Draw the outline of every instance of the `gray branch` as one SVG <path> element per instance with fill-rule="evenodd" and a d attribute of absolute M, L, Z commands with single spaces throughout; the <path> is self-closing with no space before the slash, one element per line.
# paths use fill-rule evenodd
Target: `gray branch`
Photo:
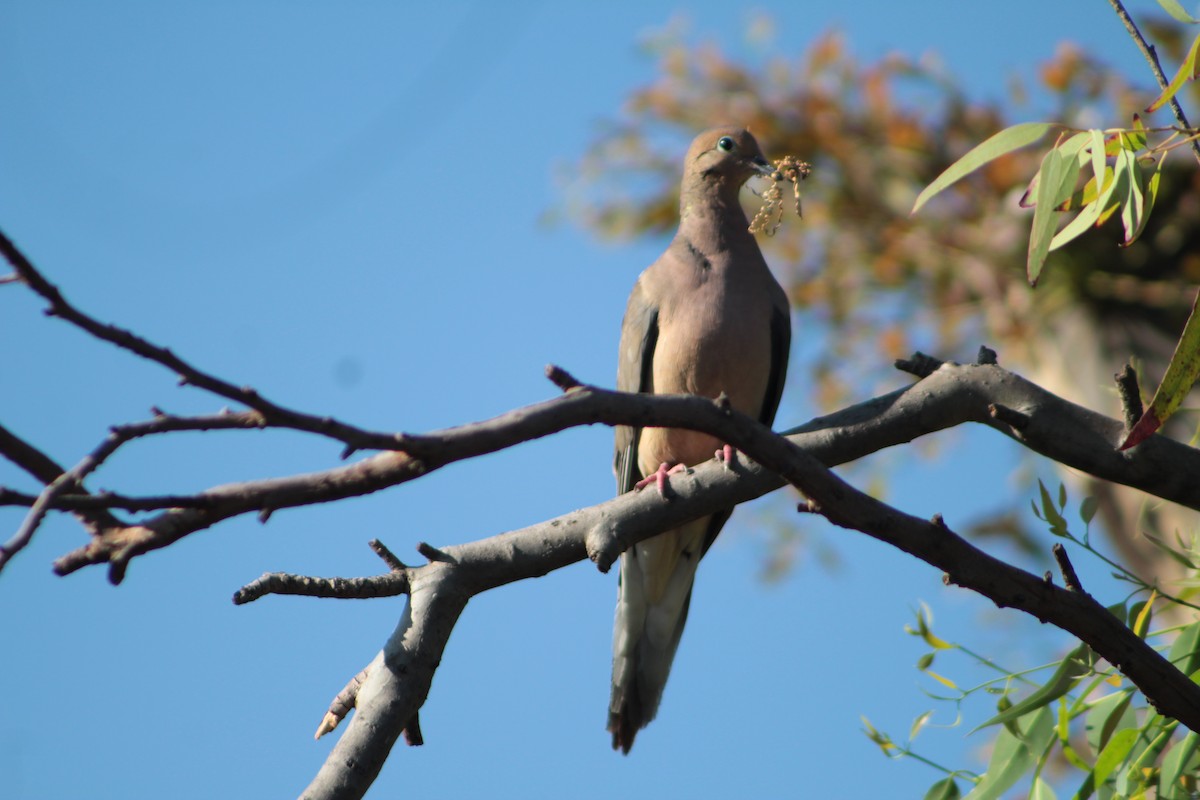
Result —
<path fill-rule="evenodd" d="M 574 388 L 564 397 L 593 409 L 591 421 L 666 425 L 706 431 L 729 442 L 758 462 L 741 459 L 733 471 L 714 461 L 699 466 L 672 482 L 673 496 L 666 502 L 653 492 L 632 493 L 527 528 L 435 551 L 439 558 L 423 566 L 407 568 L 413 591 L 406 613 L 359 686 L 356 715 L 303 797 L 308 798 L 358 798 L 367 790 L 402 731 L 419 712 L 452 627 L 470 597 L 517 580 L 539 576 L 588 557 L 606 570 L 625 548 L 664 529 L 766 493 L 790 481 L 810 499 L 807 509 L 888 543 L 943 570 L 946 581 L 980 592 L 1001 606 L 1019 609 L 1076 635 L 1125 674 L 1160 712 L 1200 730 L 1200 689 L 1091 597 L 1077 588 L 1063 588 L 992 557 L 950 531 L 938 517 L 931 521 L 914 518 L 863 494 L 836 477 L 827 468 L 965 421 L 984 424 L 1059 462 L 1194 507 L 1200 506 L 1200 452 L 1157 436 L 1127 454 L 1114 450 L 1124 431 L 1123 423 L 1067 402 L 997 366 L 944 364 L 907 388 L 814 421 L 779 437 L 749 418 L 702 399 L 632 396 L 586 387 Z"/>

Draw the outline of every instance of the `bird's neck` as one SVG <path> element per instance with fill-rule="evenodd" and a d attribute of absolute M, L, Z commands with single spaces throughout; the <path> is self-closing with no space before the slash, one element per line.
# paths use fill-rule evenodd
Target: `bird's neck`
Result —
<path fill-rule="evenodd" d="M 748 229 L 749 223 L 738 199 L 738 187 L 724 182 L 706 181 L 697 186 L 685 187 L 681 193 L 680 208 L 680 233 L 703 250 L 712 251 L 728 248 L 732 243 L 744 240 L 754 240 Z"/>

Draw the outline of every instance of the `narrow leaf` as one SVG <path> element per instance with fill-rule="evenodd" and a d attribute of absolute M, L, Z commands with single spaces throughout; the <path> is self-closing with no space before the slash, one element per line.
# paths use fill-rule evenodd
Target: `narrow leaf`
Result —
<path fill-rule="evenodd" d="M 967 796 L 966 800 L 1000 800 L 1017 781 L 1037 763 L 1037 759 L 1054 737 L 1054 724 L 1050 710 L 1044 707 L 1019 727 L 1020 736 L 1016 735 L 1006 727 L 1001 729 L 995 738 L 992 753 L 986 772 L 980 781 Z"/>
<path fill-rule="evenodd" d="M 1057 796 L 1050 787 L 1039 774 L 1035 779 L 1032 789 L 1029 795 L 1029 800 L 1057 800 Z"/>
<path fill-rule="evenodd" d="M 932 716 L 934 710 L 929 710 L 915 718 L 910 728 L 909 739 L 911 742 L 917 736 Z"/>
<path fill-rule="evenodd" d="M 1182 777 L 1190 772 L 1190 766 L 1195 760 L 1197 749 L 1200 739 L 1195 732 L 1190 732 L 1166 754 L 1162 762 L 1159 785 L 1159 797 L 1174 800 L 1188 797 L 1188 793 L 1184 791 L 1180 781 Z"/>
<path fill-rule="evenodd" d="M 1056 536 L 1065 537 L 1068 532 L 1067 522 L 1053 502 L 1049 492 L 1039 478 L 1039 487 L 1042 503 L 1042 516 L 1050 526 L 1050 532 Z"/>
<path fill-rule="evenodd" d="M 1038 174 L 1040 182 L 1037 189 L 1035 210 L 1028 247 L 1027 266 L 1027 274 L 1030 285 L 1035 286 L 1049 251 L 1051 242 L 1054 236 L 1057 220 L 1054 210 L 1060 201 L 1059 196 L 1060 189 L 1072 171 L 1068 169 L 1068 158 L 1056 147 L 1045 154 Z M 1077 168 L 1073 174 L 1079 174 Z"/>
<path fill-rule="evenodd" d="M 1090 141 L 1089 132 L 1082 132 L 1073 135 L 1057 145 L 1056 148 L 1066 161 L 1069 176 L 1065 176 L 1056 191 L 1056 209 L 1067 205 L 1072 194 L 1079 172 L 1090 159 L 1090 155 L 1084 148 Z M 1025 208 L 1035 207 L 1038 188 L 1041 183 L 1041 173 L 1040 168 L 1031 181 L 1019 202 L 1020 207 Z M 1071 158 L 1077 162 L 1076 168 L 1071 169 Z"/>
<path fill-rule="evenodd" d="M 924 796 L 924 800 L 958 800 L 961 796 L 957 785 L 952 777 L 946 777 L 933 784 Z"/>
<path fill-rule="evenodd" d="M 1152 609 L 1153 603 L 1157 596 L 1157 590 L 1153 588 L 1151 596 L 1147 600 L 1140 604 L 1142 606 L 1139 611 L 1138 605 L 1135 605 L 1133 610 L 1137 611 L 1136 619 L 1132 628 L 1133 632 L 1140 638 L 1144 639 L 1149 627 L 1152 614 Z"/>
<path fill-rule="evenodd" d="M 1086 739 L 1093 753 L 1099 754 L 1105 747 L 1116 730 L 1123 727 L 1129 727 L 1133 721 L 1131 708 L 1132 692 L 1127 691 L 1113 693 L 1095 702 L 1085 715 L 1084 724 Z"/>
<path fill-rule="evenodd" d="M 1143 175 L 1139 163 L 1131 151 L 1126 150 L 1122 153 L 1129 176 L 1126 186 L 1126 194 L 1122 204 L 1122 223 L 1125 233 L 1123 244 L 1127 246 L 1137 238 L 1145 224 Z"/>
<path fill-rule="evenodd" d="M 1135 728 L 1126 728 L 1115 732 L 1097 758 L 1095 769 L 1095 783 L 1097 787 L 1104 785 L 1114 770 L 1124 762 L 1133 748 L 1139 735 L 1139 731 Z"/>
<path fill-rule="evenodd" d="M 1161 167 L 1166 159 L 1160 159 L 1158 166 L 1151 176 L 1144 189 L 1144 207 L 1140 212 L 1140 220 L 1131 235 L 1127 230 L 1127 237 L 1123 245 L 1127 246 L 1137 239 L 1143 231 L 1152 211 L 1158 191 L 1161 177 Z"/>
<path fill-rule="evenodd" d="M 1106 160 L 1105 143 L 1103 131 L 1096 129 L 1089 130 L 1091 157 L 1094 177 L 1099 181 L 1103 181 L 1106 170 Z"/>
<path fill-rule="evenodd" d="M 1182 552 L 1174 548 L 1156 536 L 1148 532 L 1143 532 L 1143 536 L 1168 556 L 1183 566 L 1190 569 L 1197 569 L 1196 564 L 1186 555 Z"/>
<path fill-rule="evenodd" d="M 993 160 L 1037 141 L 1056 126 L 1052 123 L 1021 123 L 1000 131 L 971 150 L 949 167 L 918 195 L 911 213 L 916 214 L 925 203 L 954 183 Z"/>
<path fill-rule="evenodd" d="M 1172 17 L 1178 21 L 1188 24 L 1200 23 L 1200 19 L 1195 18 L 1188 14 L 1177 0 L 1158 0 L 1159 5 Z"/>
<path fill-rule="evenodd" d="M 1119 173 L 1111 167 L 1106 167 L 1104 184 L 1095 202 L 1085 207 L 1076 218 L 1058 232 L 1051 242 L 1051 251 L 1057 249 L 1086 232 L 1090 228 L 1097 227 L 1103 223 L 1117 206 L 1112 201 L 1114 194 L 1123 193 L 1123 182 L 1128 178 L 1124 171 Z"/>
<path fill-rule="evenodd" d="M 1082 188 L 1074 192 L 1064 201 L 1057 206 L 1056 210 L 1063 212 L 1080 210 L 1086 206 L 1094 202 L 1098 195 L 1097 183 L 1095 178 L 1093 177 L 1087 180 Z"/>
<path fill-rule="evenodd" d="M 953 681 L 930 670 L 925 670 L 925 673 L 950 689 L 959 689 Z"/>
<path fill-rule="evenodd" d="M 1183 630 L 1173 644 L 1168 655 L 1168 660 L 1178 669 L 1186 675 L 1190 675 L 1200 667 L 1200 622 L 1194 623 Z"/>
<path fill-rule="evenodd" d="M 1080 516 L 1085 525 L 1089 525 L 1097 512 L 1099 503 L 1097 499 L 1093 496 L 1088 496 L 1082 500 L 1080 508 Z"/>
<path fill-rule="evenodd" d="M 1200 314 L 1196 313 L 1200 301 L 1200 294 L 1198 294 L 1175 351 L 1150 406 L 1128 434 L 1119 449 L 1125 450 L 1147 439 L 1177 410 L 1200 374 Z"/>
<path fill-rule="evenodd" d="M 1139 114 L 1133 114 L 1133 129 L 1122 134 L 1125 139 L 1127 139 L 1130 146 L 1134 151 L 1139 151 L 1145 149 L 1147 141 L 1146 129 Z"/>
<path fill-rule="evenodd" d="M 1097 657 L 1086 644 L 1081 644 L 1067 655 L 1060 663 L 1049 681 L 1022 700 L 976 727 L 973 732 L 992 725 L 1009 722 L 1046 706 L 1066 694 L 1078 683 L 1081 678 L 1090 673 Z"/>
<path fill-rule="evenodd" d="M 1146 108 L 1147 113 L 1154 112 L 1168 102 L 1178 91 L 1186 81 L 1196 76 L 1197 64 L 1197 59 L 1200 54 L 1200 36 L 1199 34 L 1192 44 L 1187 55 L 1176 74 L 1167 87 L 1151 105 Z"/>

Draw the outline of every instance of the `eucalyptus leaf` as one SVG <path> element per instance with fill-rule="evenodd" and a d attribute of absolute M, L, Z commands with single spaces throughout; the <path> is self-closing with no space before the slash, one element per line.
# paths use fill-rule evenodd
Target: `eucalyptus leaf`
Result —
<path fill-rule="evenodd" d="M 1134 728 L 1125 728 L 1115 732 L 1097 758 L 1095 769 L 1095 786 L 1101 786 L 1105 784 L 1114 771 L 1124 763 L 1132 750 L 1139 735 L 1139 731 Z"/>
<path fill-rule="evenodd" d="M 1162 380 L 1148 409 L 1129 432 L 1119 449 L 1124 450 L 1141 442 L 1153 435 L 1173 414 L 1180 406 L 1200 374 L 1200 314 L 1196 313 L 1200 301 L 1200 294 L 1198 294 L 1180 339 Z"/>
<path fill-rule="evenodd" d="M 1177 21 L 1189 24 L 1200 23 L 1200 19 L 1195 18 L 1188 14 L 1177 0 L 1157 0 L 1161 8 Z"/>
<path fill-rule="evenodd" d="M 976 727 L 973 732 L 992 725 L 1010 722 L 1048 705 L 1069 692 L 1082 678 L 1091 672 L 1097 657 L 1086 644 L 1080 644 L 1061 661 L 1054 673 L 1048 681 L 1028 696 Z"/>
<path fill-rule="evenodd" d="M 948 776 L 937 782 L 931 786 L 924 796 L 924 800 L 958 800 L 961 796 L 960 792 L 956 783 L 953 778 Z"/>
<path fill-rule="evenodd" d="M 991 757 L 986 772 L 974 789 L 966 796 L 966 800 L 1000 800 L 1008 790 L 1017 783 L 1023 775 L 1036 765 L 1038 756 L 1044 751 L 1054 737 L 1054 721 L 1050 709 L 1042 708 L 1034 714 L 1018 722 L 1020 736 L 1016 735 L 1007 728 L 1001 728 L 994 740 Z"/>
<path fill-rule="evenodd" d="M 1179 69 L 1169 84 L 1150 106 L 1146 108 L 1147 113 L 1155 111 L 1171 100 L 1186 81 L 1195 77 L 1197 73 L 1197 61 L 1200 56 L 1200 34 L 1193 41 L 1188 53 Z"/>
<path fill-rule="evenodd" d="M 1182 785 L 1180 779 L 1184 774 L 1189 774 L 1194 770 L 1197 760 L 1197 748 L 1200 743 L 1200 739 L 1195 732 L 1190 732 L 1168 752 L 1163 760 L 1159 777 L 1158 796 L 1163 800 L 1191 800 L 1191 796 Z"/>
<path fill-rule="evenodd" d="M 1132 693 L 1125 691 L 1111 694 L 1095 702 L 1084 716 L 1084 727 L 1087 741 L 1093 753 L 1098 754 L 1104 749 L 1115 730 L 1131 726 L 1134 720 L 1131 709 Z"/>
<path fill-rule="evenodd" d="M 918 195 L 911 213 L 915 214 L 932 198 L 954 183 L 988 163 L 1000 157 L 1036 142 L 1057 126 L 1053 123 L 1030 122 L 1018 124 L 1000 131 L 978 145 L 949 167 Z"/>

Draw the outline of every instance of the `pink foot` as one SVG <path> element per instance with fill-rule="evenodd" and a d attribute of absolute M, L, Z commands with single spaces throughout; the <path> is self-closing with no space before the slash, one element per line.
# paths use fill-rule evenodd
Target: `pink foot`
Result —
<path fill-rule="evenodd" d="M 724 465 L 726 470 L 730 470 L 736 462 L 736 451 L 730 444 L 726 444 L 719 450 L 715 451 L 715 456 L 716 460 L 721 461 Z"/>
<path fill-rule="evenodd" d="M 651 484 L 656 484 L 660 496 L 665 497 L 665 488 L 668 483 L 669 476 L 686 470 L 686 465 L 679 463 L 672 467 L 668 468 L 668 463 L 661 463 L 657 471 L 637 482 L 634 486 L 634 490 L 640 490 Z"/>

